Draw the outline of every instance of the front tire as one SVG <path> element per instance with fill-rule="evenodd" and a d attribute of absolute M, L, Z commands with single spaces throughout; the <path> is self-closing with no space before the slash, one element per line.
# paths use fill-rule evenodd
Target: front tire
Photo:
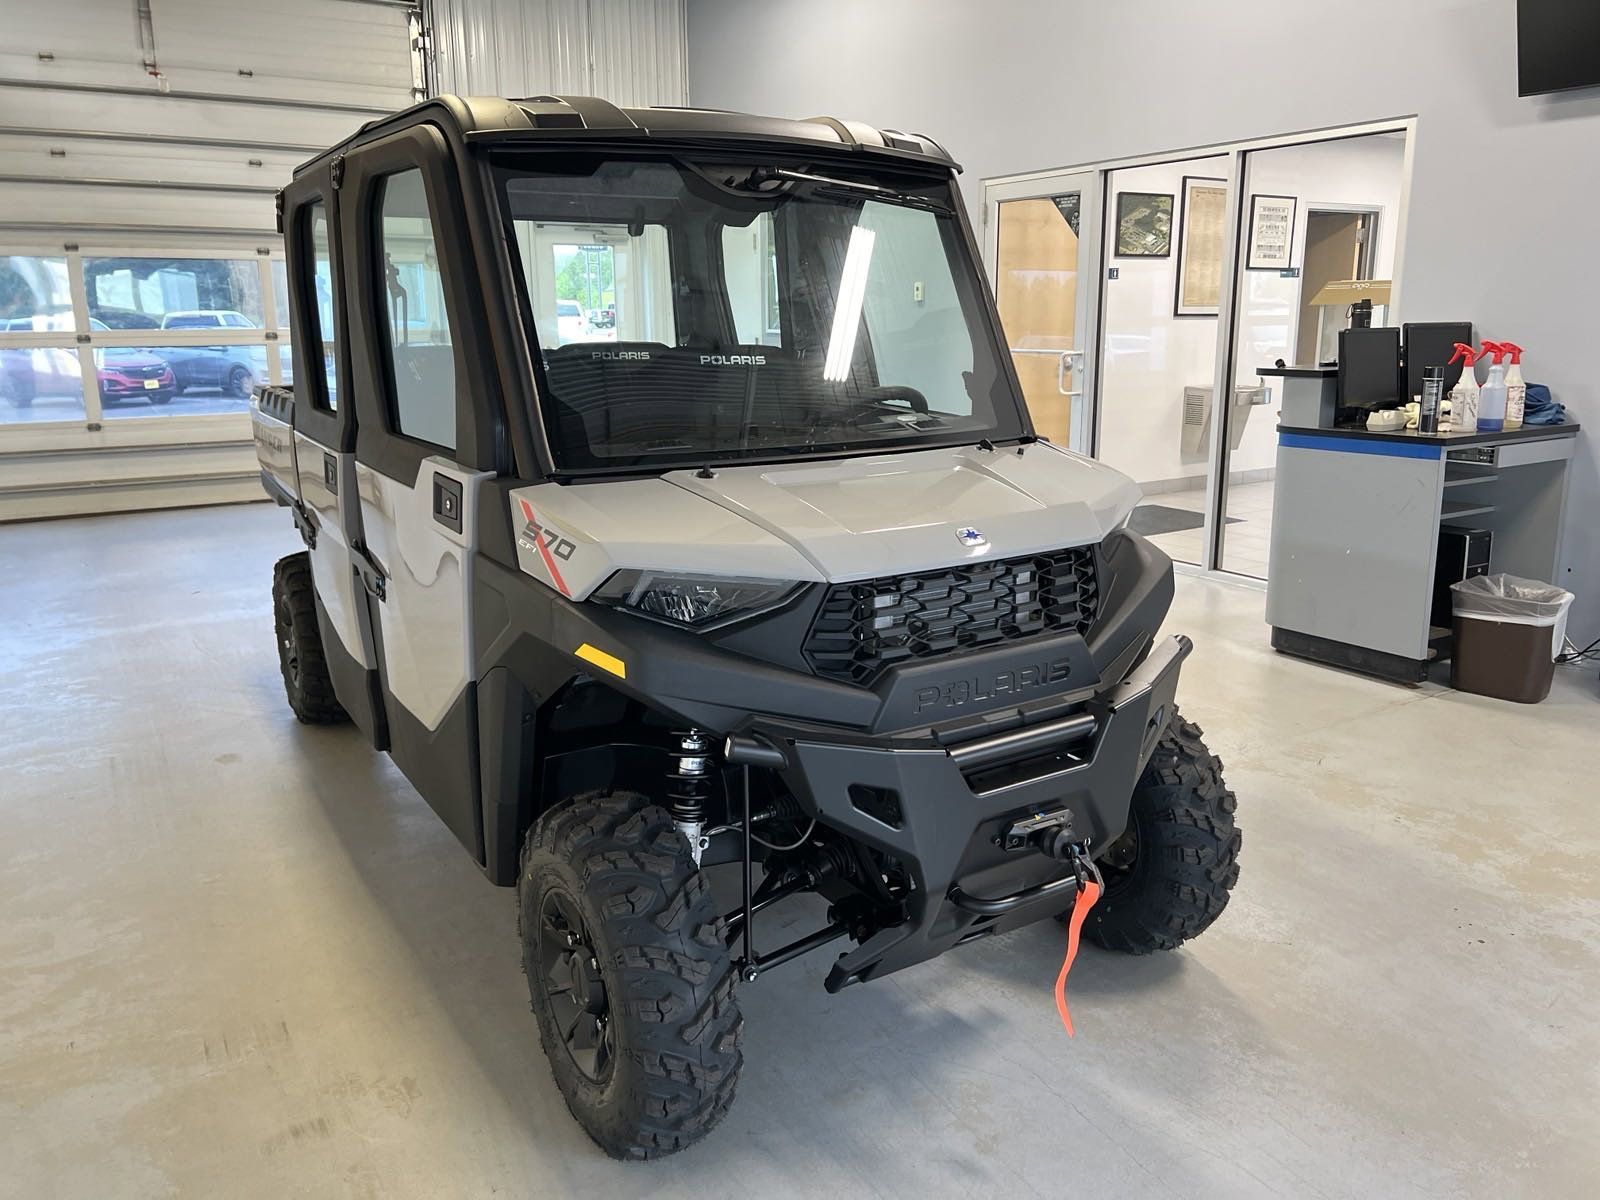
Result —
<path fill-rule="evenodd" d="M 274 569 L 273 591 L 275 627 L 280 659 L 280 667 L 290 708 L 303 724 L 333 724 L 348 721 L 349 717 L 337 700 L 327 665 L 317 620 L 314 585 L 309 554 L 302 551 L 279 560 Z"/>
<path fill-rule="evenodd" d="M 576 797 L 543 814 L 524 847 L 518 890 L 519 929 L 532 1005 L 552 1073 L 571 1113 L 600 1147 L 615 1159 L 650 1159 L 673 1153 L 704 1137 L 727 1114 L 741 1068 L 742 1019 L 733 994 L 734 976 L 711 891 L 667 813 L 636 792 L 593 792 Z"/>
<path fill-rule="evenodd" d="M 243 366 L 235 366 L 229 373 L 226 386 L 229 393 L 236 397 L 246 399 L 250 397 L 252 378 L 251 372 Z"/>
<path fill-rule="evenodd" d="M 1104 948 L 1134 954 L 1173 949 L 1207 929 L 1222 912 L 1238 879 L 1241 836 L 1235 825 L 1236 797 L 1223 781 L 1221 763 L 1206 747 L 1199 727 L 1174 713 L 1133 793 L 1127 830 L 1098 859 L 1106 884 L 1105 893 L 1087 915 L 1082 933 Z"/>

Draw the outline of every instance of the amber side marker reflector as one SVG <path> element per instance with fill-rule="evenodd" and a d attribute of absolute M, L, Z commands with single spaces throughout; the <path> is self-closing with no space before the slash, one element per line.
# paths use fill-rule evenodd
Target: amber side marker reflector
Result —
<path fill-rule="evenodd" d="M 620 678 L 626 678 L 626 667 L 623 660 L 588 643 L 584 643 L 574 652 L 575 656 Z"/>

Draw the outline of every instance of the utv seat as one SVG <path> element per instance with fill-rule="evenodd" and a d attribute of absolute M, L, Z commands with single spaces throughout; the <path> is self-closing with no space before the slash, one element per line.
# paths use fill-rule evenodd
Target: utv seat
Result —
<path fill-rule="evenodd" d="M 808 363 L 778 348 L 765 346 L 731 346 L 716 349 L 663 347 L 644 343 L 606 344 L 603 358 L 590 345 L 579 355 L 569 346 L 546 355 L 546 379 L 554 401 L 563 442 L 569 446 L 610 446 L 619 457 L 683 448 L 735 445 L 748 412 L 752 425 L 805 429 L 827 404 L 827 393 L 835 387 L 820 380 L 820 363 Z M 649 352 L 649 359 L 623 358 L 623 352 Z"/>

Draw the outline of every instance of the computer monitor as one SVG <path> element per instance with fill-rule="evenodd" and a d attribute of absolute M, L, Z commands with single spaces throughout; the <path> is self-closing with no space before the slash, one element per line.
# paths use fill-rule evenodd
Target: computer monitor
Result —
<path fill-rule="evenodd" d="M 1339 335 L 1338 405 L 1340 409 L 1370 410 L 1396 407 L 1402 402 L 1399 393 L 1400 330 L 1392 327 L 1345 329 Z"/>
<path fill-rule="evenodd" d="M 1429 365 L 1445 367 L 1444 390 L 1446 396 L 1461 378 L 1461 364 L 1449 365 L 1456 343 L 1473 344 L 1473 327 L 1471 322 L 1435 322 L 1431 323 L 1406 323 L 1402 326 L 1407 400 L 1419 397 L 1422 390 L 1422 370 Z"/>

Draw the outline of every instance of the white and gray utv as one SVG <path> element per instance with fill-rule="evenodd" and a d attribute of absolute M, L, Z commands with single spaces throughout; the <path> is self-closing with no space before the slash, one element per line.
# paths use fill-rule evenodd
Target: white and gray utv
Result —
<path fill-rule="evenodd" d="M 1174 697 L 1187 639 L 1156 636 L 1173 595 L 1170 560 L 1124 525 L 1138 491 L 1124 476 L 1036 437 L 977 262 L 947 154 L 929 139 L 830 119 L 788 121 L 709 111 L 619 108 L 592 98 L 437 99 L 375 123 L 301 167 L 280 198 L 294 336 L 294 387 L 262 389 L 252 412 L 264 486 L 293 516 L 308 549 L 278 563 L 273 589 L 283 676 L 293 712 L 305 722 L 351 721 L 398 765 L 495 883 L 517 888 L 524 965 L 543 1046 L 568 1107 L 609 1154 L 651 1158 L 695 1142 L 727 1112 L 743 1061 L 736 987 L 809 950 L 842 944 L 825 981 L 830 992 L 914 965 L 964 943 L 1079 908 L 1086 880 L 1103 873 L 1104 896 L 1086 913 L 1085 936 L 1132 954 L 1175 947 L 1215 920 L 1238 876 L 1233 793 Z M 803 891 L 827 901 L 818 929 L 781 947 L 760 938 L 761 912 Z"/>

